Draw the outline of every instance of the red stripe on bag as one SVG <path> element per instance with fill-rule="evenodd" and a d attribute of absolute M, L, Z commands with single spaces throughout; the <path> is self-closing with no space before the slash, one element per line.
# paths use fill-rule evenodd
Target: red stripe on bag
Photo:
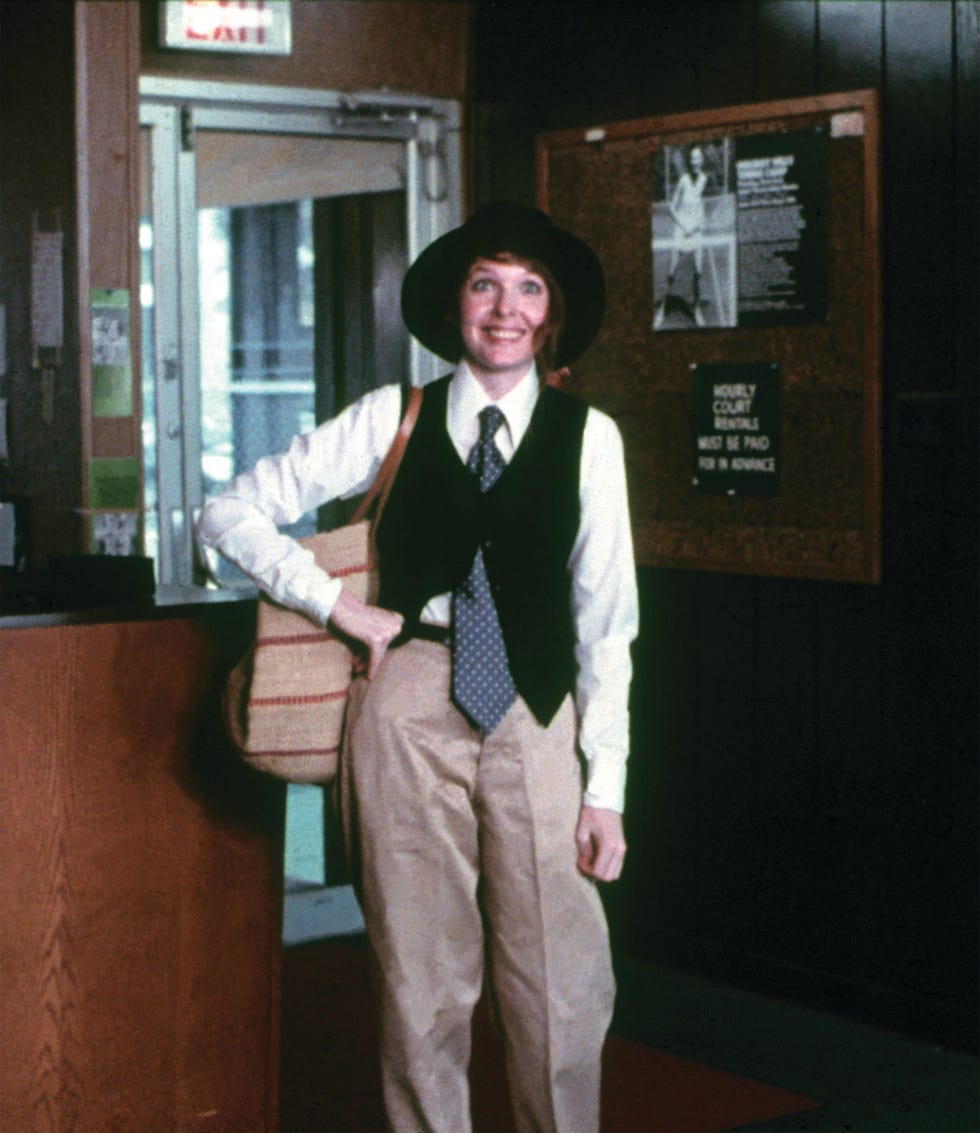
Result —
<path fill-rule="evenodd" d="M 250 759 L 267 757 L 288 758 L 311 756 L 331 756 L 336 754 L 340 751 L 339 746 L 284 751 L 276 749 L 272 749 L 260 751 L 248 751 L 245 758 Z"/>
<path fill-rule="evenodd" d="M 347 577 L 355 574 L 368 572 L 370 568 L 370 564 L 365 563 L 344 568 L 330 568 L 330 576 L 333 578 Z"/>
<path fill-rule="evenodd" d="M 321 703 L 332 700 L 344 698 L 349 694 L 347 688 L 320 694 L 292 696 L 258 697 L 251 698 L 250 705 L 263 707 L 284 706 L 290 706 Z"/>
<path fill-rule="evenodd" d="M 316 633 L 289 635 L 273 635 L 256 638 L 256 648 L 268 646 L 282 646 L 296 644 L 309 644 L 336 640 L 333 634 L 325 630 Z"/>

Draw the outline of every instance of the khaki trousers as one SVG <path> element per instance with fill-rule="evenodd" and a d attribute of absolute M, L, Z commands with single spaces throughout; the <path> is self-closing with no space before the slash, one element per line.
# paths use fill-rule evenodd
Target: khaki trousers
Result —
<path fill-rule="evenodd" d="M 485 957 L 502 1031 L 511 1096 L 519 1131 L 546 1133 L 595 1133 L 598 1127 L 601 1047 L 611 1018 L 614 990 L 606 923 L 595 885 L 577 871 L 574 832 L 581 804 L 581 769 L 575 753 L 575 716 L 570 697 L 547 729 L 540 726 L 520 699 L 491 736 L 483 738 L 450 702 L 450 651 L 441 645 L 415 640 L 389 653 L 373 681 L 357 680 L 351 696 L 339 787 L 348 851 L 366 922 L 379 1009 L 383 1090 L 389 1121 L 397 1133 L 467 1133 L 471 1128 L 468 1080 L 472 1012 L 483 987 Z"/>

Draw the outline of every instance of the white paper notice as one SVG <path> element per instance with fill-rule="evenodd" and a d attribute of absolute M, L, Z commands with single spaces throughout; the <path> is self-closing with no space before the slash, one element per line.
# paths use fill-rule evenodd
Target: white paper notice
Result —
<path fill-rule="evenodd" d="M 62 256 L 63 236 L 62 232 L 34 232 L 32 239 L 32 343 L 35 350 L 39 348 L 61 348 L 63 344 L 63 287 Z"/>

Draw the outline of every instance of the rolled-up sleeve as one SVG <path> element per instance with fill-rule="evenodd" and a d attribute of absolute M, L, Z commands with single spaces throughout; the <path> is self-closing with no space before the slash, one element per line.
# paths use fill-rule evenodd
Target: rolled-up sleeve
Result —
<path fill-rule="evenodd" d="M 370 485 L 398 429 L 401 403 L 401 388 L 392 384 L 370 393 L 313 432 L 295 437 L 286 452 L 261 459 L 252 469 L 235 477 L 223 490 L 204 505 L 197 529 L 202 541 L 235 564 L 273 599 L 325 624 L 342 586 L 316 565 L 312 553 L 278 529 L 334 499 L 351 497 L 365 491 Z"/>

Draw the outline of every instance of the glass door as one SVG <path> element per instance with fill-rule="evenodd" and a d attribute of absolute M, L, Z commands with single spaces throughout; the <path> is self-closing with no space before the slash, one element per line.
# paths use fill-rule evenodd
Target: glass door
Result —
<path fill-rule="evenodd" d="M 396 96 L 373 96 L 369 104 L 351 96 L 147 79 L 141 81 L 143 144 L 142 286 L 144 325 L 144 429 L 147 553 L 155 557 L 159 584 L 236 583 L 232 569 L 203 557 L 192 528 L 204 498 L 265 453 L 282 450 L 296 432 L 307 430 L 371 387 L 407 378 L 418 385 L 440 373 L 441 363 L 409 340 L 398 319 L 398 287 L 405 266 L 424 245 L 459 221 L 458 104 Z M 307 519 L 295 532 L 304 535 L 315 521 Z"/>

